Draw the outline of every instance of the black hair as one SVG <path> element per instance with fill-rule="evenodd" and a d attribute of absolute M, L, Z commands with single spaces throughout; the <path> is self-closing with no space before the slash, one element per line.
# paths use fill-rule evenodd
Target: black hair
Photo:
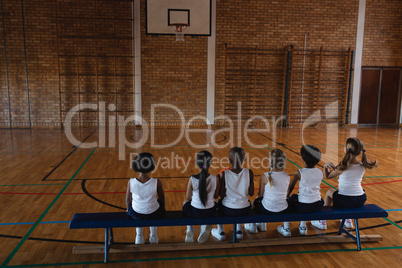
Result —
<path fill-rule="evenodd" d="M 340 170 L 344 171 L 344 170 L 348 169 L 350 163 L 349 163 L 352 156 L 355 156 L 359 155 L 362 151 L 362 163 L 365 168 L 372 169 L 372 168 L 377 167 L 377 159 L 373 162 L 367 160 L 366 151 L 365 151 L 363 143 L 358 139 L 353 137 L 347 139 L 345 147 L 346 147 L 346 152 L 343 158 L 339 164 L 338 166 Z"/>
<path fill-rule="evenodd" d="M 229 152 L 229 159 L 231 159 L 235 162 L 231 163 L 233 166 L 233 168 L 241 168 L 241 164 L 242 164 L 245 159 L 245 150 L 240 147 L 233 147 Z M 240 166 L 238 166 L 239 164 Z"/>
<path fill-rule="evenodd" d="M 321 157 L 321 153 L 319 149 L 316 146 L 312 145 L 303 145 L 300 151 L 302 159 L 303 159 L 307 166 L 307 168 L 312 168 L 320 161 Z"/>
<path fill-rule="evenodd" d="M 146 173 L 152 172 L 155 168 L 155 159 L 153 155 L 149 153 L 144 152 L 137 155 L 136 156 L 133 161 L 132 164 L 132 168 L 135 172 Z"/>
<path fill-rule="evenodd" d="M 199 179 L 199 193 L 200 199 L 203 205 L 205 206 L 207 201 L 207 195 L 208 197 L 206 182 L 207 177 L 208 173 L 208 169 L 210 166 L 212 162 L 212 154 L 207 151 L 202 151 L 197 154 L 196 159 L 196 164 L 201 170 L 201 171 L 198 175 L 194 176 L 195 178 Z"/>

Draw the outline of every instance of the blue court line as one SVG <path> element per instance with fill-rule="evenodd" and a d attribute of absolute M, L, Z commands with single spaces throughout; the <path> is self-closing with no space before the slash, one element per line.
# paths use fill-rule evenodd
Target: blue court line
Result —
<path fill-rule="evenodd" d="M 74 174 L 63 188 L 50 204 L 45 210 L 42 214 L 29 230 L 14 249 L 2 264 L 1 267 L 6 267 L 7 265 L 22 246 L 32 233 L 46 215 L 60 197 L 74 179 L 81 170 L 88 160 L 92 155 L 95 152 L 96 148 L 94 148 L 75 173 Z"/>
<path fill-rule="evenodd" d="M 389 210 L 385 210 L 388 211 L 402 211 L 402 209 L 387 209 Z"/>

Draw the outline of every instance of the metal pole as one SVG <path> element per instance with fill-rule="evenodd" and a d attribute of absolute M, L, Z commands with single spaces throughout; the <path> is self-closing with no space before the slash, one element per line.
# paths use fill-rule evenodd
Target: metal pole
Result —
<path fill-rule="evenodd" d="M 5 58 L 5 66 L 6 76 L 7 94 L 8 106 L 9 122 L 10 130 L 12 127 L 12 120 L 11 111 L 10 92 L 9 82 L 8 67 L 8 62 L 7 57 L 8 53 L 7 52 L 6 33 L 5 24 L 4 13 L 3 0 L 1 0 L 2 17 L 3 29 L 4 46 Z"/>
<path fill-rule="evenodd" d="M 27 98 L 28 110 L 28 114 L 29 128 L 31 128 L 31 124 L 30 107 L 29 89 L 28 70 L 27 60 L 26 41 L 25 27 L 24 8 L 24 0 L 21 0 L 22 16 L 23 35 L 24 49 L 25 67 L 26 82 Z"/>
<path fill-rule="evenodd" d="M 349 78 L 348 95 L 347 103 L 346 116 L 346 124 L 348 124 L 349 113 L 350 103 L 351 88 L 352 78 L 353 66 L 354 52 L 352 49 L 351 54 L 351 59 L 350 68 L 349 72 L 350 72 Z"/>

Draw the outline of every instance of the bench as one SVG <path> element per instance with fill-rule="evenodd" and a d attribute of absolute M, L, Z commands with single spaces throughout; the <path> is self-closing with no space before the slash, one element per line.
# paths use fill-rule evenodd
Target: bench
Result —
<path fill-rule="evenodd" d="M 291 213 L 271 215 L 252 214 L 247 216 L 237 217 L 225 217 L 219 216 L 211 218 L 195 219 L 184 217 L 181 211 L 167 211 L 164 218 L 155 220 L 133 220 L 124 212 L 94 213 L 76 213 L 71 221 L 69 225 L 69 229 L 80 229 L 105 228 L 105 238 L 104 245 L 99 250 L 99 246 L 90 248 L 86 250 L 82 247 L 73 249 L 73 253 L 94 252 L 103 252 L 105 264 L 109 258 L 109 252 L 114 242 L 113 235 L 113 228 L 136 227 L 163 226 L 209 225 L 222 224 L 233 224 L 233 238 L 232 242 L 218 242 L 206 244 L 208 249 L 217 248 L 222 248 L 247 246 L 264 246 L 290 244 L 300 243 L 299 244 L 346 242 L 357 242 L 357 250 L 361 250 L 361 241 L 379 241 L 382 239 L 380 235 L 360 236 L 358 219 L 365 218 L 387 217 L 388 213 L 383 209 L 373 204 L 369 204 L 360 208 L 344 209 L 329 207 L 323 207 L 320 211 L 313 213 Z M 274 242 L 265 241 L 260 241 L 251 245 L 250 241 L 238 242 L 235 235 L 237 223 L 247 223 L 270 222 L 322 220 L 336 220 L 343 219 L 338 232 L 338 236 L 324 236 L 313 238 L 307 237 L 285 238 L 274 239 Z M 159 251 L 165 250 L 194 249 L 202 246 L 195 242 L 193 246 L 187 243 L 181 246 L 169 244 L 159 248 Z M 158 245 L 155 244 L 151 245 L 133 245 L 129 251 L 145 251 L 155 249 Z M 352 235 L 349 231 L 344 228 L 345 219 L 354 219 L 356 235 Z M 114 252 L 128 252 L 123 250 L 117 250 Z M 348 236 L 340 236 L 343 232 Z"/>

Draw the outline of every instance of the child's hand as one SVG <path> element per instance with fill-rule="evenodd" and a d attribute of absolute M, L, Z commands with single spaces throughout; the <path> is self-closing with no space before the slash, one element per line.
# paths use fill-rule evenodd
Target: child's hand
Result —
<path fill-rule="evenodd" d="M 324 164 L 324 168 L 326 169 L 328 173 L 334 170 L 335 170 L 336 167 L 335 166 L 332 162 L 329 162 Z"/>

